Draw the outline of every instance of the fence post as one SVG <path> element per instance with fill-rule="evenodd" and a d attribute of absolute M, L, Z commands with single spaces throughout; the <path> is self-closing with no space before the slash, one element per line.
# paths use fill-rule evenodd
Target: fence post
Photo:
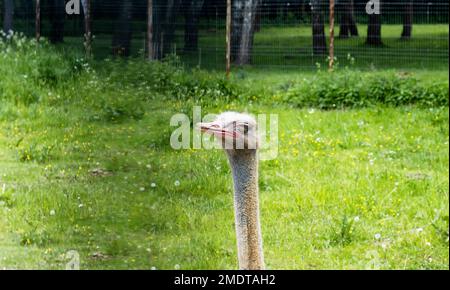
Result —
<path fill-rule="evenodd" d="M 227 0 L 227 6 L 226 25 L 226 77 L 229 78 L 231 69 L 231 16 L 232 18 L 231 12 L 232 14 L 231 7 L 231 0 Z"/>
<path fill-rule="evenodd" d="M 153 0 L 148 0 L 147 3 L 148 3 L 147 16 L 147 57 L 150 61 L 154 59 L 154 54 L 153 35 Z"/>
<path fill-rule="evenodd" d="M 330 27 L 330 38 L 329 57 L 329 70 L 332 70 L 334 65 L 334 33 L 335 11 L 335 0 L 330 0 L 329 6 L 330 5 L 329 9 Z"/>
<path fill-rule="evenodd" d="M 36 41 L 39 43 L 41 35 L 41 15 L 40 0 L 36 0 L 35 20 L 35 33 Z"/>
<path fill-rule="evenodd" d="M 85 49 L 87 58 L 90 58 L 92 55 L 92 39 L 91 18 L 91 1 L 89 0 L 84 0 L 83 2 L 84 6 L 85 26 Z"/>

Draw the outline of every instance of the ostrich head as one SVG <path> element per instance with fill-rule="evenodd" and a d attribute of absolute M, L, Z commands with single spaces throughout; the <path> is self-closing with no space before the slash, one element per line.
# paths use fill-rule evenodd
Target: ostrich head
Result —
<path fill-rule="evenodd" d="M 203 132 L 213 135 L 217 138 L 224 149 L 229 153 L 237 153 L 238 150 L 256 150 L 258 147 L 258 139 L 257 124 L 254 118 L 248 114 L 232 112 L 226 112 L 217 116 L 213 122 L 207 123 L 199 123 L 198 125 Z"/>

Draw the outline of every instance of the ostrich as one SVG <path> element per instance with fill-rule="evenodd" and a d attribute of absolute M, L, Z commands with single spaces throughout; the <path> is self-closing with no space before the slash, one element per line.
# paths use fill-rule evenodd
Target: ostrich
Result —
<path fill-rule="evenodd" d="M 203 132 L 215 136 L 220 142 L 222 147 L 227 155 L 232 172 L 234 187 L 234 199 L 235 221 L 239 266 L 240 270 L 264 270 L 264 262 L 259 214 L 258 173 L 258 157 L 257 153 L 258 141 L 257 124 L 254 118 L 246 114 L 231 112 L 221 113 L 212 123 L 200 123 L 197 125 Z"/>

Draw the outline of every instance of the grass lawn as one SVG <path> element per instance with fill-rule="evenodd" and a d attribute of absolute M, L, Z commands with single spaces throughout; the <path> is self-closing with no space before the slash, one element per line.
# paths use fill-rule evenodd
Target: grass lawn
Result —
<path fill-rule="evenodd" d="M 223 152 L 202 150 L 175 151 L 168 146 L 169 119 L 173 113 L 190 109 L 190 104 L 152 102 L 145 105 L 145 115 L 142 120 L 119 123 L 86 122 L 83 108 L 54 108 L 37 106 L 19 110 L 16 118 L 0 122 L 0 209 L 0 268 L 63 268 L 68 261 L 64 255 L 70 250 L 79 251 L 83 269 L 172 269 L 178 265 L 183 269 L 236 269 L 236 245 L 233 226 L 232 191 L 230 172 Z M 260 170 L 262 225 L 267 266 L 271 269 L 363 269 L 367 268 L 398 269 L 428 268 L 448 269 L 448 174 L 448 109 L 381 108 L 341 111 L 319 111 L 257 106 L 231 107 L 227 109 L 278 113 L 281 121 L 279 157 L 274 160 L 262 162 Z M 24 153 L 46 161 L 20 162 Z M 29 148 L 30 143 L 39 146 L 21 154 L 19 148 Z M 43 146 L 55 146 L 49 154 Z M 209 111 L 216 112 L 224 109 L 211 107 Z"/>
<path fill-rule="evenodd" d="M 148 64 L 139 60 L 98 62 L 95 71 L 89 64 L 42 46 L 36 50 L 36 45 L 18 37 L 12 50 L 0 43 L 0 197 L 0 269 L 64 269 L 71 259 L 69 251 L 78 251 L 82 269 L 237 269 L 237 258 L 233 211 L 232 180 L 224 153 L 219 150 L 173 150 L 169 144 L 171 132 L 170 121 L 173 114 L 181 112 L 191 115 L 193 106 L 202 105 L 203 114 L 232 110 L 279 115 L 279 155 L 273 160 L 260 162 L 260 181 L 261 217 L 266 263 L 269 269 L 449 269 L 448 223 L 449 219 L 449 107 L 402 106 L 389 107 L 378 104 L 366 108 L 324 111 L 308 108 L 298 108 L 278 100 L 279 87 L 301 79 L 306 84 L 314 73 L 264 72 L 252 68 L 234 73 L 232 82 L 244 87 L 246 96 L 231 97 L 229 83 L 210 84 L 207 77 L 216 75 L 210 72 L 180 72 L 156 63 Z M 444 71 L 440 70 L 413 70 L 418 82 L 449 83 Z"/>

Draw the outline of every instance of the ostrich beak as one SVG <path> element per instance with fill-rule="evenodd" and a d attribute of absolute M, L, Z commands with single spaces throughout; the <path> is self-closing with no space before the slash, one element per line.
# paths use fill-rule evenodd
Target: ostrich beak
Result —
<path fill-rule="evenodd" d="M 198 123 L 197 126 L 202 132 L 213 135 L 217 137 L 231 137 L 235 139 L 239 136 L 239 132 L 228 130 L 230 129 L 225 128 L 220 124 L 216 122 L 211 122 L 209 123 Z"/>

